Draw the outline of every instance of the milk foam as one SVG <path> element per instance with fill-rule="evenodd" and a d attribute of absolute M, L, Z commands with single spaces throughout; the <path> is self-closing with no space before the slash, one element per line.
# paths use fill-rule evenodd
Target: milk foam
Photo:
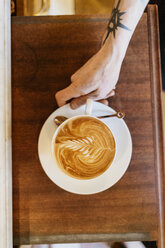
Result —
<path fill-rule="evenodd" d="M 115 141 L 113 136 L 111 132 L 107 126 L 98 119 L 87 116 L 89 117 L 77 117 L 76 119 L 72 119 L 60 128 L 55 140 L 55 144 L 54 148 L 55 150 L 55 154 L 58 164 L 63 171 L 67 174 L 73 177 L 80 179 L 88 179 L 96 177 L 102 174 L 111 164 L 114 158 L 115 154 Z"/>

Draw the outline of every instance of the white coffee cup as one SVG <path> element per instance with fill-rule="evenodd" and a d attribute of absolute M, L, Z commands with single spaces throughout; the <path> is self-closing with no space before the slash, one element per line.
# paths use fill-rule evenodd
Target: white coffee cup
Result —
<path fill-rule="evenodd" d="M 85 121 L 85 119 L 89 120 L 89 118 L 94 120 L 96 121 L 97 119 L 97 123 L 100 123 L 104 129 L 104 125 L 109 131 L 109 139 L 111 133 L 113 137 L 112 131 L 110 129 L 104 122 L 97 118 L 90 115 L 92 110 L 92 104 L 93 104 L 91 100 L 90 99 L 87 103 L 85 113 L 87 114 L 83 115 L 78 115 L 70 118 L 66 120 L 59 126 L 57 128 L 53 136 L 51 144 L 51 151 L 54 162 L 65 174 L 67 174 L 59 165 L 58 161 L 56 157 L 55 150 L 55 142 L 56 138 L 59 133 L 59 131 L 63 129 L 64 126 L 68 124 L 68 122 L 70 122 L 78 119 L 78 118 L 82 119 L 82 117 Z M 109 167 L 110 166 L 107 166 L 107 170 Z M 111 164 L 113 160 L 112 160 L 110 164 L 109 165 Z M 115 151 L 116 153 L 116 149 L 115 147 Z M 104 173 L 105 169 L 104 171 L 101 173 Z M 114 155 L 115 157 L 115 152 Z M 114 137 L 113 138 L 114 140 Z M 115 144 L 115 141 L 114 142 Z"/>

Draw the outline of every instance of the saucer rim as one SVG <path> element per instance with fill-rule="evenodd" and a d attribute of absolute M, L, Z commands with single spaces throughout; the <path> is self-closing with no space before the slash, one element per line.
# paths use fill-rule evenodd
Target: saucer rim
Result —
<path fill-rule="evenodd" d="M 63 106 L 59 108 L 58 108 L 50 114 L 44 123 L 40 131 L 38 141 L 38 154 L 39 160 L 44 171 L 51 181 L 56 184 L 56 185 L 62 189 L 71 193 L 82 195 L 87 195 L 99 193 L 108 189 L 117 183 L 123 176 L 127 170 L 131 160 L 132 154 L 132 140 L 130 132 L 124 120 L 120 119 L 120 122 L 122 122 L 127 132 L 128 137 L 130 144 L 129 150 L 129 154 L 127 158 L 127 164 L 121 174 L 120 172 L 118 178 L 112 185 L 107 186 L 107 185 L 101 189 L 96 189 L 92 191 L 86 192 L 82 192 L 82 190 L 71 190 L 64 186 L 59 184 L 56 180 L 53 179 L 51 175 L 49 175 L 47 167 L 42 160 L 40 153 L 40 145 L 41 137 L 45 127 L 46 123 L 51 119 L 53 119 L 51 117 L 55 116 L 55 113 L 63 108 L 66 108 L 67 110 L 69 104 L 67 104 Z M 97 105 L 99 104 L 99 105 L 106 108 L 108 112 L 115 113 L 116 111 L 110 107 L 105 105 L 98 102 L 94 102 L 96 106 Z M 75 179 L 76 181 L 85 181 L 85 182 L 89 181 L 93 181 L 102 176 L 105 172 L 103 174 L 97 177 L 96 178 L 83 180 L 79 179 Z M 107 123 L 103 123 L 108 126 L 110 130 L 111 130 L 108 124 Z M 70 177 L 63 172 L 64 175 L 70 178 Z M 49 153 L 49 156 L 50 154 L 49 159 L 51 155 L 51 150 Z M 70 117 L 74 117 L 77 115 L 73 115 Z M 112 163 L 114 162 L 115 158 L 114 156 L 114 159 Z M 111 166 L 107 169 L 106 173 L 108 170 Z M 116 153 L 115 151 L 115 155 L 116 157 Z M 74 180 L 74 179 L 73 177 L 72 180 Z M 53 140 L 49 141 L 52 142 L 52 141 Z M 57 167 L 59 166 L 57 165 L 56 165 Z M 116 144 L 116 139 L 115 142 Z"/>

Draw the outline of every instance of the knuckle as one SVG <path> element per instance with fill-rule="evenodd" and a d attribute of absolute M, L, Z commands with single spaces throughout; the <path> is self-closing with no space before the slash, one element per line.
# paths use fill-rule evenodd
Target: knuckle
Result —
<path fill-rule="evenodd" d="M 69 90 L 72 92 L 77 92 L 78 90 L 78 88 L 76 84 L 72 82 L 69 86 Z"/>
<path fill-rule="evenodd" d="M 95 94 L 95 97 L 99 98 L 103 98 L 105 94 L 104 95 L 104 91 L 100 88 L 98 89 L 97 90 Z"/>

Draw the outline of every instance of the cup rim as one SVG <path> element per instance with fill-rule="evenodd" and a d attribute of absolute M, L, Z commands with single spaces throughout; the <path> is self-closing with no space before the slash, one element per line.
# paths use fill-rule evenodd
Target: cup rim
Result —
<path fill-rule="evenodd" d="M 67 119 L 61 124 L 58 126 L 53 135 L 51 143 L 51 154 L 54 162 L 57 167 L 64 173 L 64 172 L 60 167 L 58 164 L 55 154 L 54 146 L 55 138 L 56 138 L 59 131 L 61 127 L 65 125 L 68 121 L 79 118 L 84 117 L 86 118 L 89 117 L 96 119 L 106 126 L 109 129 L 113 136 L 115 144 L 115 152 L 114 157 L 112 162 L 113 164 L 114 159 L 115 159 L 117 150 L 116 143 L 114 135 L 112 131 L 109 127 L 108 125 L 98 118 L 94 116 L 89 115 L 85 115 L 86 114 L 82 115 L 78 115 L 71 117 Z M 105 173 L 104 171 L 103 174 Z M 87 179 L 90 180 L 92 179 Z M 69 177 L 71 177 L 70 175 Z"/>

